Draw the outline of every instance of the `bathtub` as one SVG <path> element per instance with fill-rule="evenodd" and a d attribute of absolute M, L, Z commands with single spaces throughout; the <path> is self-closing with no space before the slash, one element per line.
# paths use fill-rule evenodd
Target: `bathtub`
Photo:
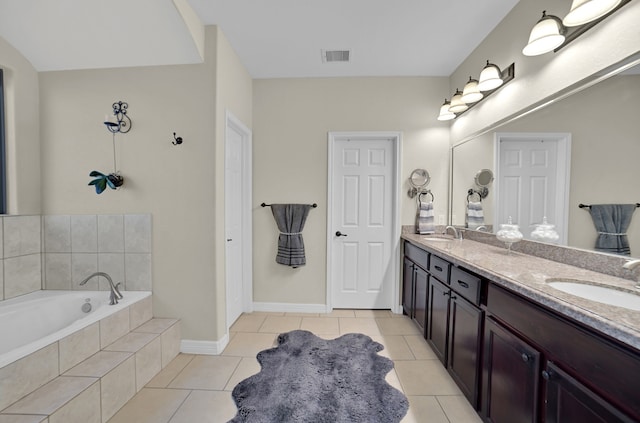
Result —
<path fill-rule="evenodd" d="M 149 291 L 122 291 L 123 297 L 117 305 L 109 305 L 109 291 L 76 291 L 42 290 L 0 302 L 0 368 L 1 368 L 96 322 L 151 295 Z"/>

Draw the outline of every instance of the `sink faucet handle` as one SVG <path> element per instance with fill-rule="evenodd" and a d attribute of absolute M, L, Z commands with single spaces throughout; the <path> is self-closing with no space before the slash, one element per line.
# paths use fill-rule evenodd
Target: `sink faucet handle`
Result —
<path fill-rule="evenodd" d="M 121 282 L 117 282 L 113 287 L 114 292 L 115 296 L 119 299 L 122 299 L 123 297 L 123 296 L 118 288 L 121 284 Z"/>
<path fill-rule="evenodd" d="M 631 269 L 631 270 L 640 265 L 640 259 L 633 259 L 631 260 L 627 260 L 623 266 L 623 268 L 627 269 Z"/>

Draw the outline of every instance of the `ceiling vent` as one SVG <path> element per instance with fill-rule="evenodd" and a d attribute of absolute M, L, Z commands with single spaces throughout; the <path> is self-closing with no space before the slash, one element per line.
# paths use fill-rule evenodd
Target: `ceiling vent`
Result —
<path fill-rule="evenodd" d="M 322 56 L 322 61 L 325 63 L 338 63 L 340 62 L 345 63 L 350 61 L 350 50 L 321 50 Z"/>

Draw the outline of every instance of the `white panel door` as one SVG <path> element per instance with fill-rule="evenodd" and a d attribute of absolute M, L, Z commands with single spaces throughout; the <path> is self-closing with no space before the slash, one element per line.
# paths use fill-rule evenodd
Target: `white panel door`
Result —
<path fill-rule="evenodd" d="M 386 309 L 392 308 L 393 294 L 392 255 L 393 245 L 393 187 L 395 170 L 394 143 L 390 139 L 352 140 L 337 140 L 333 146 L 332 200 L 331 236 L 332 250 L 332 308 L 345 308 Z"/>
<path fill-rule="evenodd" d="M 499 175 L 498 179 L 499 199 L 498 210 L 496 224 L 505 223 L 510 216 L 514 223 L 520 225 L 520 230 L 526 238 L 530 239 L 530 234 L 535 228 L 535 224 L 541 223 L 545 215 L 550 223 L 557 224 L 563 220 L 560 215 L 558 200 L 558 141 L 540 138 L 532 139 L 517 139 L 501 138 L 499 145 Z"/>
<path fill-rule="evenodd" d="M 242 209 L 243 203 L 241 194 L 243 190 L 243 135 L 232 125 L 227 125 L 226 129 L 225 156 L 225 224 L 226 246 L 225 252 L 226 278 L 226 289 L 227 327 L 231 326 L 243 311 L 243 273 L 242 244 L 243 238 Z"/>

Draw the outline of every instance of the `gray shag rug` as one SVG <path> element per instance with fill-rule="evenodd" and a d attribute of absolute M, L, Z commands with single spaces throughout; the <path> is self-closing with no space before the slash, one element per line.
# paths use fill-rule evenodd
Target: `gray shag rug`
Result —
<path fill-rule="evenodd" d="M 239 412 L 229 423 L 259 423 L 310 422 L 353 423 L 357 422 L 376 423 L 398 423 L 408 411 L 408 401 L 404 395 L 385 381 L 385 376 L 393 367 L 393 361 L 377 354 L 384 347 L 364 334 L 347 334 L 333 340 L 324 340 L 307 331 L 296 330 L 278 336 L 278 347 L 258 352 L 257 359 L 261 366 L 261 372 L 240 382 L 233 390 L 232 394 Z"/>

